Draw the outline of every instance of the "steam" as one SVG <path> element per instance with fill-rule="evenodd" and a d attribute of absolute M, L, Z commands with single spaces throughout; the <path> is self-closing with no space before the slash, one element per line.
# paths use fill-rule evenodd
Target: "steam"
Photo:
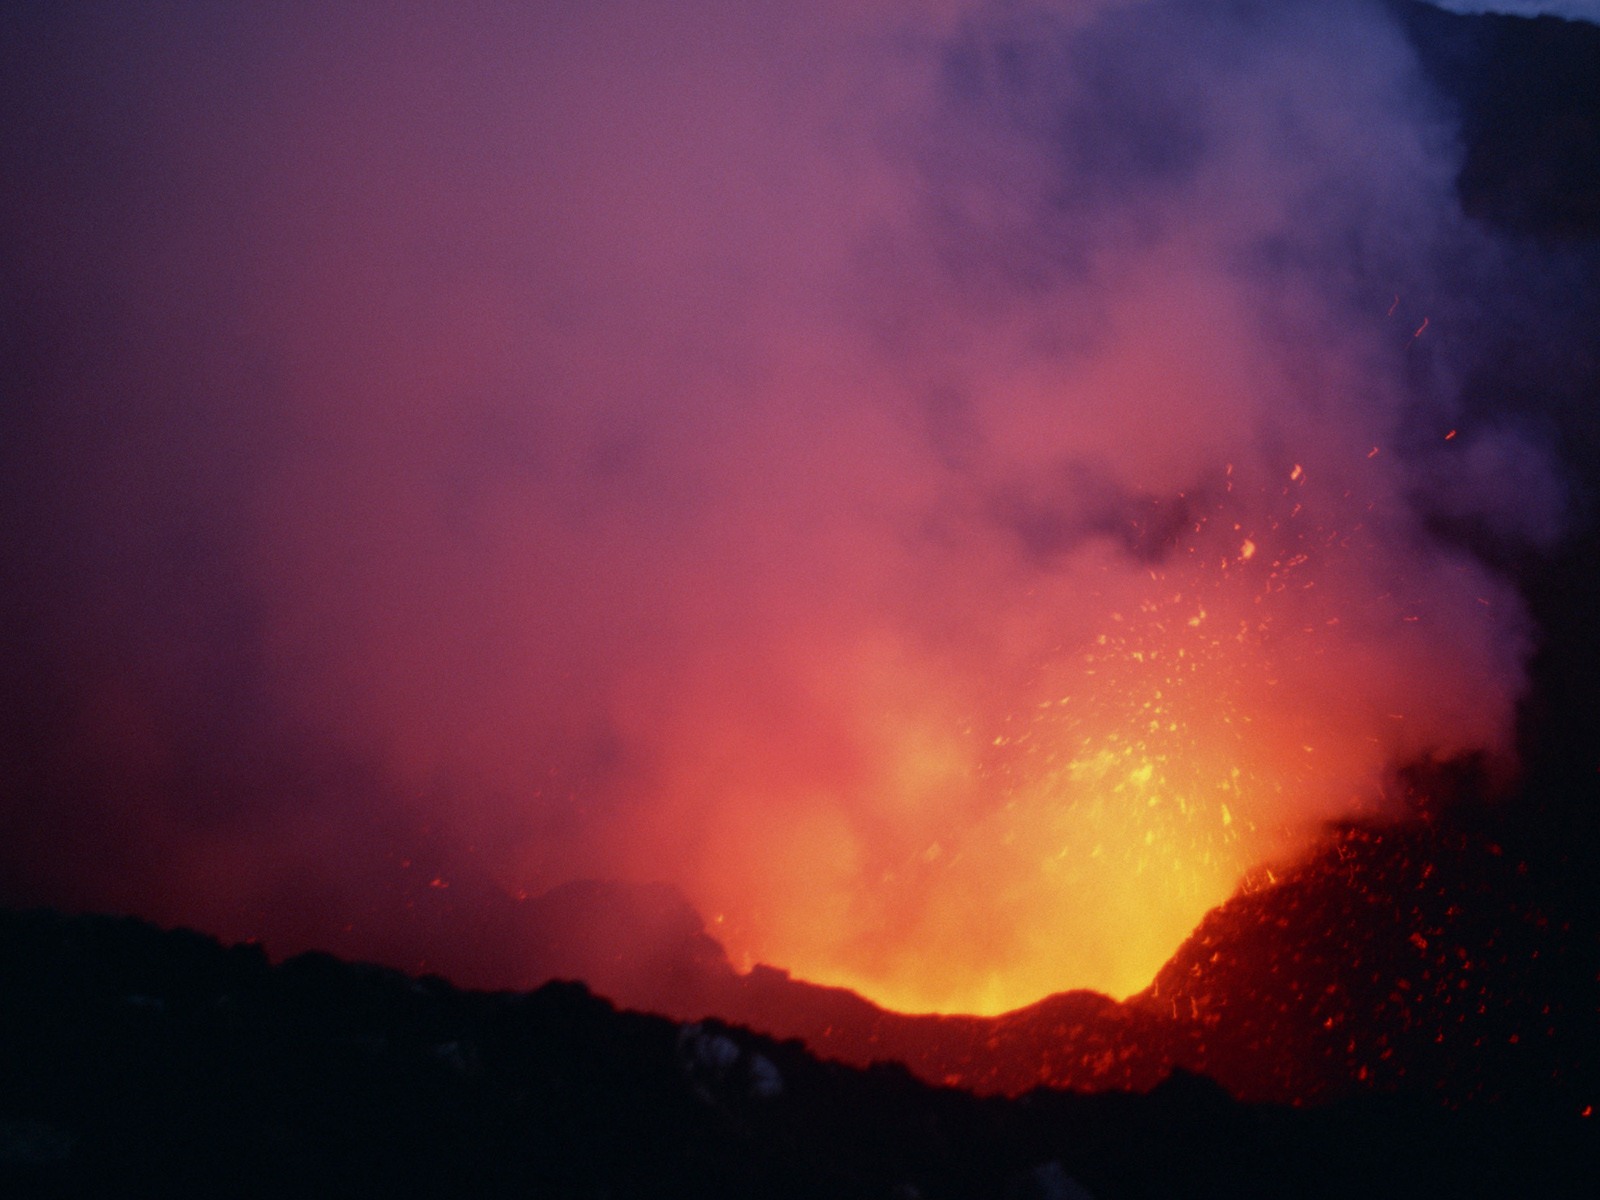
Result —
<path fill-rule="evenodd" d="M 7 421 L 6 558 L 19 572 L 7 619 L 27 634 L 7 656 L 12 846 L 101 846 L 93 870 L 23 848 L 26 887 L 211 923 L 281 922 L 284 904 L 385 923 L 386 872 L 421 845 L 452 869 L 532 893 L 578 878 L 660 879 L 684 889 L 734 951 L 913 1006 L 996 1007 L 1071 985 L 1130 991 L 1254 862 L 1289 851 L 1323 819 L 1385 805 L 1394 769 L 1421 758 L 1507 753 L 1530 631 L 1515 593 L 1465 546 L 1548 543 L 1564 503 L 1536 428 L 1467 411 L 1460 386 L 1502 317 L 1494 296 L 1528 264 L 1458 215 L 1453 132 L 1384 6 L 1356 1 L 1226 6 L 1184 2 L 844 7 L 637 4 L 476 6 L 367 21 L 325 12 L 56 9 L 8 15 L 6 161 L 8 372 L 23 400 Z M 1152 751 L 1201 816 L 1161 828 L 1156 857 L 1090 856 L 1135 803 L 1082 765 L 1139 714 L 1118 709 L 1155 685 L 1121 665 L 1204 611 L 1195 656 L 1233 640 L 1239 660 L 1209 657 L 1177 704 L 1192 729 Z"/>

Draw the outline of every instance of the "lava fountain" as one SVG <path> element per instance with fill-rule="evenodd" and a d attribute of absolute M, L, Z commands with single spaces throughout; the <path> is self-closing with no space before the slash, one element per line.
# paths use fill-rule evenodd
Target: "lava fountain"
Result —
<path fill-rule="evenodd" d="M 1410 762 L 1500 751 L 1516 678 L 1497 657 L 1507 649 L 1479 638 L 1487 610 L 1521 611 L 1505 586 L 1468 560 L 1433 551 L 1394 575 L 1392 546 L 1406 520 L 1369 448 L 1343 467 L 1331 489 L 1295 460 L 1248 469 L 1228 464 L 1188 493 L 1140 506 L 1124 527 L 1079 549 L 1071 569 L 1070 611 L 1097 613 L 1072 645 L 1057 646 L 1012 693 L 1028 698 L 966 723 L 958 740 L 928 732 L 896 740 L 896 753 L 927 756 L 919 766 L 895 764 L 858 788 L 911 791 L 888 801 L 925 816 L 917 838 L 885 832 L 882 796 L 813 799 L 795 822 L 742 830 L 738 844 L 724 843 L 699 882 L 735 959 L 774 961 L 811 980 L 847 986 L 897 1011 L 1004 1013 L 1072 985 L 1123 997 L 1144 988 L 1207 911 L 1232 895 L 1251 872 L 1267 881 L 1333 817 L 1395 814 L 1401 802 L 1393 773 Z M 1454 661 L 1440 650 L 1465 630 Z M 871 855 L 891 843 L 898 855 Z"/>

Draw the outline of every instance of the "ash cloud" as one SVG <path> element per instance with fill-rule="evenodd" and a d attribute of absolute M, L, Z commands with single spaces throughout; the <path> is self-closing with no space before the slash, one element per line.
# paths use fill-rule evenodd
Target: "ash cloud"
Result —
<path fill-rule="evenodd" d="M 5 221 L 5 526 L 8 858 L 18 896 L 132 908 L 159 917 L 315 941 L 341 920 L 384 935 L 402 859 L 533 893 L 582 877 L 664 880 L 683 889 L 738 951 L 932 1004 L 981 1005 L 995 976 L 1036 988 L 1127 985 L 1118 926 L 1084 928 L 1083 910 L 1113 903 L 1094 876 L 1050 876 L 1017 845 L 1054 837 L 1069 860 L 1093 849 L 1049 795 L 1077 726 L 1019 728 L 1081 683 L 1098 638 L 1155 599 L 1207 605 L 1218 622 L 1255 623 L 1267 566 L 1315 543 L 1314 585 L 1279 589 L 1246 693 L 1264 704 L 1259 743 L 1330 742 L 1329 763 L 1237 801 L 1248 856 L 1281 853 L 1318 820 L 1380 804 L 1392 770 L 1413 758 L 1507 752 L 1531 632 L 1516 593 L 1469 547 L 1550 543 L 1565 503 L 1539 422 L 1474 409 L 1466 385 L 1503 335 L 1505 295 L 1542 306 L 1540 251 L 1501 243 L 1458 211 L 1455 130 L 1388 9 L 1375 3 L 882 5 L 869 12 L 641 1 L 574 8 L 474 5 L 361 19 L 314 9 L 17 7 L 6 13 Z M 930 978 L 926 947 L 948 938 L 991 948 L 958 979 Z M 1177 921 L 1235 876 L 1231 859 L 1172 903 Z"/>

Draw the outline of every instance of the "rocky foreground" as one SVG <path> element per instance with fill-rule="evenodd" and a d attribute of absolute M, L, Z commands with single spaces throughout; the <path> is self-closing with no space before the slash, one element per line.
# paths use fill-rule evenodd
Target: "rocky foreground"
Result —
<path fill-rule="evenodd" d="M 530 993 L 462 992 L 444 981 L 307 953 L 274 967 L 262 950 L 123 919 L 36 911 L 0 913 L 0 1196 L 286 1195 L 1010 1197 L 1587 1195 L 1600 1162 L 1594 1121 L 1573 1109 L 1564 1091 L 1446 1107 L 1415 1093 L 1371 1093 L 1313 1108 L 1240 1103 L 1210 1080 L 1178 1070 L 1145 1094 L 1037 1090 L 1012 1099 L 924 1085 L 898 1064 L 856 1068 L 816 1059 L 797 1041 L 776 1042 L 718 1022 L 682 1023 L 616 1009 L 578 984 L 553 983 Z"/>

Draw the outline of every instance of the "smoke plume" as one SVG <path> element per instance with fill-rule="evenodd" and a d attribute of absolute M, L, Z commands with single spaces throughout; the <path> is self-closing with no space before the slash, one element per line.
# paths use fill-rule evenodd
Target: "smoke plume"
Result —
<path fill-rule="evenodd" d="M 1560 294 L 1535 250 L 1503 244 L 1459 213 L 1456 128 L 1388 7 L 1359 0 L 1217 5 L 1183 0 L 856 5 L 610 0 L 595 4 L 404 6 L 18 5 L 4 15 L 5 432 L 6 864 L 16 895 L 129 907 L 166 919 L 315 940 L 358 920 L 381 942 L 396 871 L 424 868 L 531 895 L 581 877 L 670 882 L 690 898 L 739 962 L 760 959 L 906 1007 L 995 1011 L 1068 986 L 1139 989 L 1206 910 L 1331 818 L 1393 806 L 1398 768 L 1473 753 L 1504 764 L 1531 634 L 1521 601 L 1481 552 L 1550 543 L 1566 503 L 1539 423 L 1465 397 L 1474 369 L 1505 337 L 1508 305 Z"/>

